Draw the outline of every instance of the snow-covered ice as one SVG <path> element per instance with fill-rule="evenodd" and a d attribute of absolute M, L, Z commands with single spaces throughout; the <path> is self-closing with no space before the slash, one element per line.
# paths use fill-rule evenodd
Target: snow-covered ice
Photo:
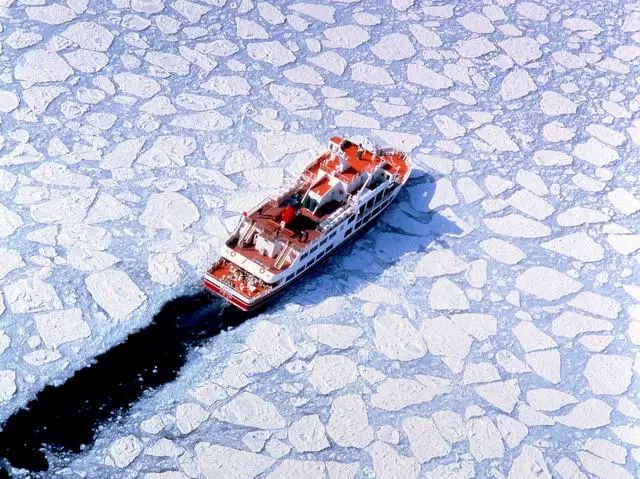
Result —
<path fill-rule="evenodd" d="M 0 0 L 0 130 L 0 424 L 48 385 L 59 384 L 135 331 L 146 328 L 166 300 L 197 289 L 203 272 L 242 212 L 298 174 L 331 135 L 340 134 L 373 145 L 389 144 L 409 151 L 415 169 L 409 184 L 376 228 L 257 317 L 204 342 L 190 352 L 176 380 L 145 393 L 137 403 L 98 431 L 94 442 L 75 455 L 47 449 L 56 477 L 241 478 L 469 478 L 473 477 L 534 478 L 635 477 L 640 469 L 638 347 L 640 343 L 639 117 L 640 12 L 633 2 L 517 0 L 430 2 L 409 0 L 336 2 L 188 0 L 73 0 L 58 2 Z"/>

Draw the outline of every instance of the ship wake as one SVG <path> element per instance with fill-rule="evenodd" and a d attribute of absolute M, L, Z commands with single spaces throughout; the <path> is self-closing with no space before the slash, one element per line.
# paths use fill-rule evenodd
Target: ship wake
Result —
<path fill-rule="evenodd" d="M 99 426 L 125 412 L 145 393 L 175 379 L 186 362 L 188 351 L 201 342 L 241 323 L 256 313 L 243 312 L 204 291 L 179 297 L 166 303 L 147 327 L 129 336 L 125 341 L 97 357 L 91 365 L 78 371 L 62 385 L 46 387 L 31 401 L 7 420 L 0 432 L 0 456 L 13 467 L 33 471 L 45 471 L 49 467 L 45 450 L 78 452 L 92 442 Z"/>

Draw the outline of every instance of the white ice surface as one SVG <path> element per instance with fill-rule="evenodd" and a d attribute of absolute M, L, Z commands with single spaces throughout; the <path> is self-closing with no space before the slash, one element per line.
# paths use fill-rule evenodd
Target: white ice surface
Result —
<path fill-rule="evenodd" d="M 459 477 L 634 477 L 640 467 L 638 355 L 640 340 L 640 188 L 638 184 L 640 15 L 632 3 L 508 0 L 437 3 L 407 0 L 330 2 L 197 0 L 18 2 L 0 1 L 0 280 L 0 422 L 5 420 L 48 384 L 60 382 L 150 321 L 164 301 L 197 288 L 203 272 L 243 211 L 299 173 L 334 133 L 410 152 L 416 173 L 376 229 L 275 303 L 271 310 L 209 341 L 192 354 L 178 379 L 145 396 L 130 413 L 100 431 L 94 446 L 71 458 L 49 453 L 60 476 L 179 478 L 214 477 Z"/>

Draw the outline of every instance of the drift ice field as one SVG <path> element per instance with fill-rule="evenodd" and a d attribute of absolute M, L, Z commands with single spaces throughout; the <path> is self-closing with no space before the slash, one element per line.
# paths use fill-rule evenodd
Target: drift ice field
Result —
<path fill-rule="evenodd" d="M 409 0 L 274 1 L 230 0 L 0 0 L 0 466 L 12 477 L 191 479 L 309 479 L 632 478 L 640 476 L 640 115 L 640 4 L 631 1 Z M 373 147 L 392 146 L 409 154 L 414 168 L 404 189 L 370 230 L 259 313 L 247 316 L 202 290 L 202 277 L 244 212 L 300 174 L 336 134 Z"/>

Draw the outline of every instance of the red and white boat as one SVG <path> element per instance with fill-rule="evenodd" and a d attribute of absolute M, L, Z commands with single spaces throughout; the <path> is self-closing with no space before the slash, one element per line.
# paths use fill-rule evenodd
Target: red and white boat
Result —
<path fill-rule="evenodd" d="M 268 198 L 242 217 L 236 229 L 221 249 L 221 257 L 205 274 L 204 283 L 206 288 L 243 310 L 247 311 L 263 305 L 371 223 L 392 201 L 409 177 L 411 168 L 409 160 L 404 153 L 390 148 L 371 152 L 352 142 L 335 136 L 329 143 L 329 149 L 307 167 L 299 179 L 276 196 Z"/>

